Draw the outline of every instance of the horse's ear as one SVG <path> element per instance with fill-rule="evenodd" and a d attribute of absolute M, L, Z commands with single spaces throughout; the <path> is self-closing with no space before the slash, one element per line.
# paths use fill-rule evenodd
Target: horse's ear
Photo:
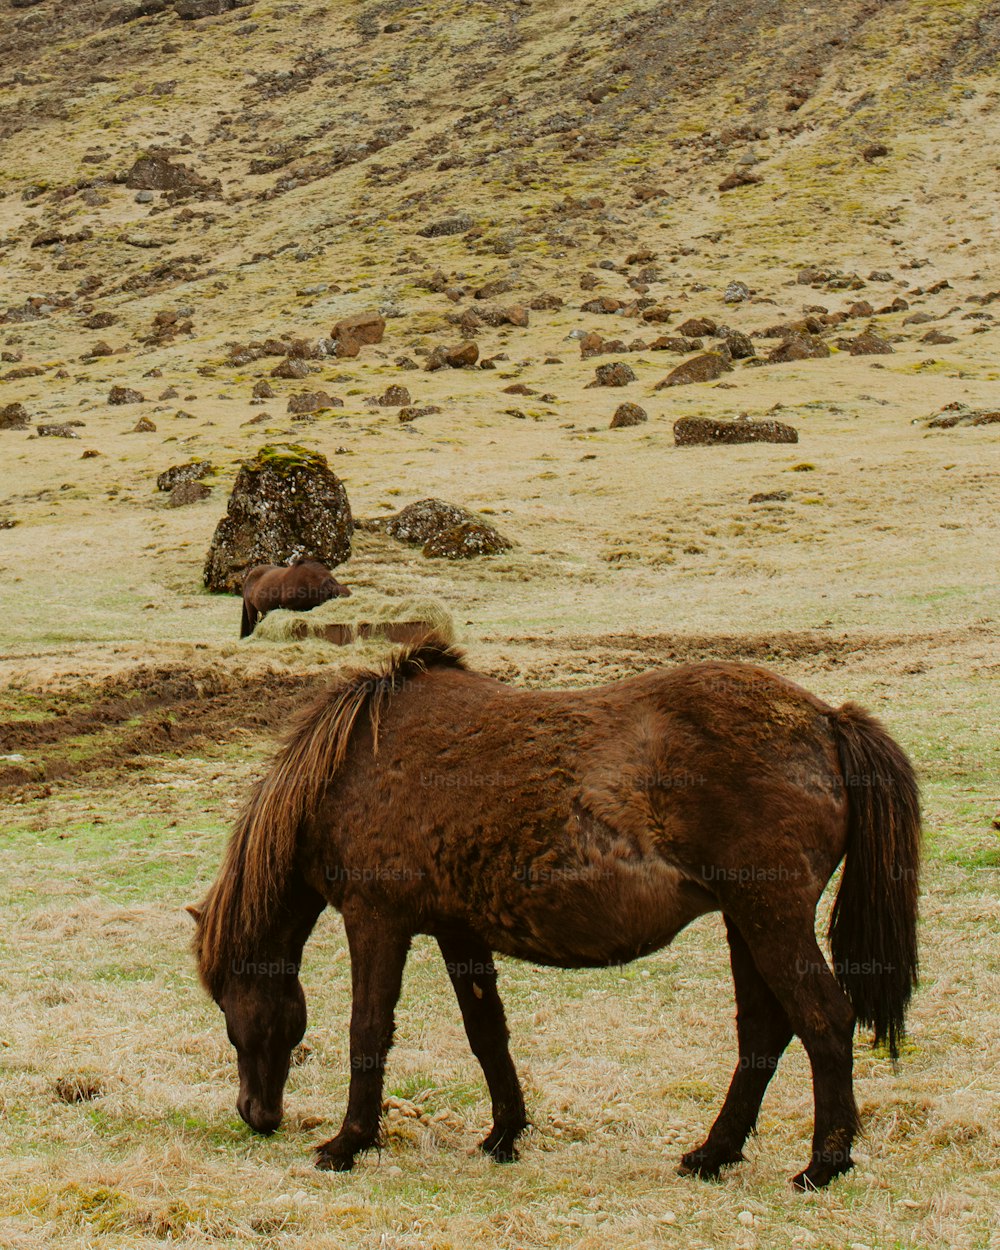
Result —
<path fill-rule="evenodd" d="M 199 921 L 203 913 L 202 909 L 193 905 L 187 905 L 184 910 L 193 918 L 196 923 Z"/>

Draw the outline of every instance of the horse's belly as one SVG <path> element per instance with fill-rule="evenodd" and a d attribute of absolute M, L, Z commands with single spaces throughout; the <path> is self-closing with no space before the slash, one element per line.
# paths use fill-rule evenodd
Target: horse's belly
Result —
<path fill-rule="evenodd" d="M 592 864 L 564 866 L 531 865 L 515 876 L 515 887 L 499 902 L 490 918 L 490 939 L 495 948 L 508 954 L 562 967 L 601 966 L 626 962 L 663 947 L 694 918 L 718 907 L 712 895 L 659 856 L 625 861 L 609 860 Z"/>

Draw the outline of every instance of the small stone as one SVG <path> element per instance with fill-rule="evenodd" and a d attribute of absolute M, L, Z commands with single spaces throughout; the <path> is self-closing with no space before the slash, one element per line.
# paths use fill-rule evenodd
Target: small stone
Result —
<path fill-rule="evenodd" d="M 751 358 L 756 355 L 755 348 L 752 341 L 748 335 L 740 331 L 730 330 L 724 334 L 723 341 L 729 352 L 730 357 L 734 359 L 744 359 Z"/>
<path fill-rule="evenodd" d="M 448 367 L 457 369 L 474 366 L 479 358 L 479 348 L 473 341 L 458 346 L 449 348 L 441 346 L 434 348 L 427 358 L 424 367 L 426 371 L 434 371 L 443 367 Z"/>
<path fill-rule="evenodd" d="M 150 190 L 139 190 L 135 197 L 135 202 L 141 204 L 148 204 L 154 202 L 155 198 L 154 192 Z"/>
<path fill-rule="evenodd" d="M 214 472 L 214 468 L 209 460 L 194 460 L 183 464 L 170 467 L 159 474 L 156 480 L 157 490 L 164 492 L 170 492 L 177 486 L 184 483 L 196 481 Z"/>
<path fill-rule="evenodd" d="M 690 338 L 709 337 L 714 336 L 718 329 L 717 323 L 712 319 L 707 317 L 689 318 L 675 329 L 677 335 Z"/>
<path fill-rule="evenodd" d="M 632 427 L 648 421 L 648 415 L 642 407 L 633 403 L 622 403 L 616 410 L 612 418 L 609 429 Z"/>
<path fill-rule="evenodd" d="M 313 413 L 324 409 L 339 408 L 344 406 L 342 400 L 323 391 L 305 392 L 290 397 L 287 407 L 287 413 L 300 415 Z"/>
<path fill-rule="evenodd" d="M 210 497 L 212 493 L 211 487 L 201 482 L 195 481 L 186 481 L 178 484 L 171 490 L 168 501 L 168 506 L 174 508 L 199 502 Z"/>
<path fill-rule="evenodd" d="M 136 423 L 131 432 L 155 432 L 157 428 L 154 422 L 148 417 L 142 415 Z"/>
<path fill-rule="evenodd" d="M 751 292 L 747 285 L 740 281 L 732 281 L 727 286 L 724 292 L 723 297 L 724 302 L 728 304 L 739 303 L 748 300 L 751 296 Z"/>
<path fill-rule="evenodd" d="M 300 358 L 286 358 L 273 369 L 270 374 L 271 377 L 287 379 L 301 379 L 309 376 L 311 370 L 307 361 Z"/>
<path fill-rule="evenodd" d="M 792 335 L 768 354 L 767 359 L 769 363 L 786 363 L 809 359 L 829 357 L 830 353 L 829 347 L 821 340 L 809 335 Z"/>
<path fill-rule="evenodd" d="M 120 385 L 116 385 L 111 388 L 108 398 L 108 403 L 112 405 L 124 405 L 145 402 L 145 397 L 138 391 Z"/>
<path fill-rule="evenodd" d="M 275 397 L 275 392 L 269 383 L 265 380 L 261 379 L 255 385 L 251 396 L 256 399 L 270 399 Z"/>
<path fill-rule="evenodd" d="M 849 351 L 852 356 L 892 354 L 894 350 L 888 342 L 874 333 L 869 331 L 860 335 L 849 344 Z"/>
<path fill-rule="evenodd" d="M 627 385 L 637 380 L 637 376 L 631 367 L 623 362 L 612 362 L 597 366 L 595 373 L 595 381 L 589 384 L 590 387 L 599 386 L 618 387 Z"/>

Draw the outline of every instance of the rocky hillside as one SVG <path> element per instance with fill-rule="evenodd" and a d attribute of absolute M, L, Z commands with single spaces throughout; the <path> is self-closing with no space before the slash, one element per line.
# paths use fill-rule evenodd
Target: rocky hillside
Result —
<path fill-rule="evenodd" d="M 225 342 L 251 332 L 316 330 L 361 299 L 401 317 L 393 337 L 438 331 L 453 305 L 446 291 L 500 275 L 526 300 L 533 291 L 575 298 L 579 268 L 647 250 L 656 254 L 656 272 L 600 273 L 599 291 L 627 303 L 638 294 L 675 301 L 716 262 L 739 278 L 745 252 L 791 276 L 805 265 L 833 271 L 922 264 L 970 275 L 996 254 L 997 84 L 1000 8 L 989 0 L 852 0 L 791 6 L 769 0 L 581 6 L 564 0 L 322 4 L 227 0 L 0 0 L 0 134 L 4 149 L 0 236 L 7 344 L 40 359 L 78 357 L 101 338 L 150 367 L 181 349 L 197 365 L 219 364 Z M 173 322 L 154 319 L 172 304 L 181 310 Z M 439 271 L 436 292 L 423 279 Z"/>

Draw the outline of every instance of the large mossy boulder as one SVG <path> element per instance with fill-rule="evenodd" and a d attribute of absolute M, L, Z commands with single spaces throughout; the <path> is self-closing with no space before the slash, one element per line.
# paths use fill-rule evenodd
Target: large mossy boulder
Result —
<path fill-rule="evenodd" d="M 298 556 L 312 556 L 332 568 L 350 558 L 353 521 L 345 487 L 322 455 L 293 444 L 261 447 L 254 458 L 243 463 L 233 487 L 226 516 L 217 524 L 204 569 L 204 586 L 213 591 L 239 593 L 246 571 L 259 564 L 283 564 Z"/>

